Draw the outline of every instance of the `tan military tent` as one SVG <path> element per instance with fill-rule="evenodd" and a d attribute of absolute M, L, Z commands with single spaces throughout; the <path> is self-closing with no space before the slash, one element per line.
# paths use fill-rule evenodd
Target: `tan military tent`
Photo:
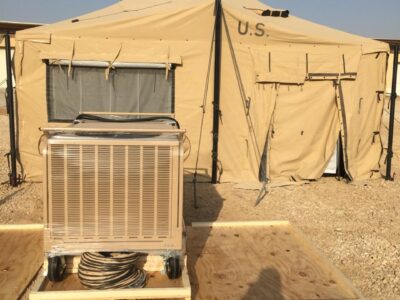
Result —
<path fill-rule="evenodd" d="M 265 148 L 268 179 L 274 180 L 307 180 L 321 177 L 335 149 L 339 134 L 342 138 L 345 168 L 349 176 L 355 180 L 380 176 L 379 163 L 382 153 L 380 130 L 388 53 L 389 49 L 387 44 L 345 33 L 306 21 L 291 15 L 287 17 L 266 16 L 271 7 L 254 0 L 222 0 L 222 45 L 219 150 L 218 155 L 221 181 L 241 181 L 258 180 Z M 189 173 L 194 171 L 198 159 L 198 174 L 210 175 L 212 157 L 213 89 L 214 0 L 149 0 L 143 1 L 123 0 L 107 8 L 70 20 L 18 32 L 16 38 L 15 70 L 17 79 L 18 147 L 24 174 L 28 180 L 41 180 L 42 166 L 38 148 L 41 126 L 68 124 L 73 115 L 83 110 L 110 111 L 154 112 L 158 106 L 161 112 L 172 111 L 187 132 L 185 169 Z M 162 74 L 158 71 L 146 72 L 141 66 L 162 68 Z M 146 101 L 153 96 L 160 101 L 147 106 Z M 111 94 L 105 101 L 104 93 Z M 142 94 L 132 100 L 133 94 Z"/>

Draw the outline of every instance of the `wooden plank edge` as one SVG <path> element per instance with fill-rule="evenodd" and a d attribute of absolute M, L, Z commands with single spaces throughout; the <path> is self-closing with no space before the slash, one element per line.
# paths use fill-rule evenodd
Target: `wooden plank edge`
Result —
<path fill-rule="evenodd" d="M 190 293 L 190 295 L 187 297 L 191 297 L 191 288 L 190 280 L 188 272 L 187 261 L 187 256 L 185 256 L 185 266 L 182 271 L 181 278 L 182 276 L 182 282 L 183 288 L 188 289 L 189 289 Z"/>
<path fill-rule="evenodd" d="M 36 285 L 35 279 L 41 277 L 42 265 L 39 266 L 39 267 L 32 278 L 30 280 L 24 288 L 19 294 L 17 299 L 21 299 L 23 295 L 27 293 L 28 288 L 31 286 L 34 288 L 35 288 L 35 283 Z"/>
<path fill-rule="evenodd" d="M 280 220 L 276 220 L 272 221 L 260 220 L 262 221 L 227 221 L 205 222 L 192 222 L 191 227 L 195 228 L 204 227 L 216 227 L 214 228 L 221 227 L 246 227 L 279 226 L 286 226 L 291 225 L 289 221 Z"/>
<path fill-rule="evenodd" d="M 351 289 L 358 298 L 356 299 L 359 300 L 366 300 L 366 299 L 361 293 L 354 285 L 351 280 L 348 279 L 343 272 L 332 263 L 314 244 L 310 242 L 305 234 L 299 229 L 295 226 L 291 226 L 291 228 L 293 232 L 301 240 L 313 251 L 323 260 L 325 264 L 337 277 L 341 278 L 346 285 Z"/>
<path fill-rule="evenodd" d="M 36 281 L 32 284 L 32 288 L 30 294 L 29 293 L 29 297 L 30 299 L 30 295 L 33 293 L 39 292 L 42 288 L 45 280 L 44 272 L 44 268 L 43 266 L 39 269 L 38 274 L 36 278 Z"/>
<path fill-rule="evenodd" d="M 43 229 L 45 225 L 41 224 L 0 224 L 0 231 L 15 230 L 36 230 Z"/>
<path fill-rule="evenodd" d="M 32 292 L 29 297 L 29 300 L 57 300 L 61 299 L 66 300 L 74 300 L 78 299 L 85 300 L 106 300 L 111 299 L 115 300 L 120 299 L 174 299 L 191 298 L 191 289 L 186 287 L 182 287 L 180 288 L 148 288 L 136 289 L 92 290 L 59 291 L 37 292 Z"/>
<path fill-rule="evenodd" d="M 115 300 L 120 299 L 186 299 L 191 300 L 191 287 L 187 267 L 182 270 L 182 287 L 174 288 L 154 288 L 132 289 L 108 290 L 91 290 L 69 291 L 41 291 L 45 281 L 45 276 L 41 275 L 35 283 L 29 296 L 29 300 L 74 300 L 78 299 L 87 300 L 91 299 L 102 300 L 106 300 L 111 299 Z"/>

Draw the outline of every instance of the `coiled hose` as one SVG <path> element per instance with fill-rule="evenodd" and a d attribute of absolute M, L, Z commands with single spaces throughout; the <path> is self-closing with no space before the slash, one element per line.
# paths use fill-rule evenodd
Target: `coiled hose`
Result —
<path fill-rule="evenodd" d="M 106 289 L 129 288 L 127 287 L 138 288 L 144 287 L 146 283 L 146 271 L 136 268 L 136 264 L 141 255 L 140 253 L 96 253 L 86 252 L 82 254 L 78 269 L 78 276 L 82 285 L 90 289 L 98 289 L 102 290 Z"/>

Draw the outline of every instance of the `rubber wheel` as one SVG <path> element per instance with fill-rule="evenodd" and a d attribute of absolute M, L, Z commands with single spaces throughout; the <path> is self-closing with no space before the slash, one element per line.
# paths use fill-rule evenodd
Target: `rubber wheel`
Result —
<path fill-rule="evenodd" d="M 176 279 L 180 277 L 181 275 L 181 270 L 180 261 L 179 257 L 171 257 L 167 259 L 165 267 L 167 275 L 169 279 Z"/>
<path fill-rule="evenodd" d="M 50 282 L 58 282 L 63 280 L 64 276 L 65 268 L 66 266 L 64 257 L 57 256 L 55 257 L 49 257 L 48 260 L 48 274 L 47 276 Z"/>

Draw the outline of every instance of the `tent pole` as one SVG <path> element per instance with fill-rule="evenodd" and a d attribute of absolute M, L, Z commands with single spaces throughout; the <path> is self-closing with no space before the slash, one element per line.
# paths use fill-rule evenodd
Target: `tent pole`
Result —
<path fill-rule="evenodd" d="M 343 150 L 342 145 L 341 134 L 339 131 L 339 135 L 337 145 L 337 156 L 336 154 L 337 160 L 337 164 L 336 177 L 339 182 L 343 176 Z"/>
<path fill-rule="evenodd" d="M 9 117 L 9 125 L 10 147 L 10 166 L 11 168 L 9 176 L 9 182 L 12 187 L 18 186 L 17 174 L 16 157 L 16 150 L 15 131 L 14 108 L 14 96 L 12 76 L 12 69 L 11 50 L 10 35 L 8 31 L 5 35 L 6 60 L 7 82 L 7 109 Z"/>
<path fill-rule="evenodd" d="M 385 180 L 392 180 L 394 179 L 391 174 L 391 170 L 393 153 L 393 141 L 394 129 L 395 107 L 396 99 L 397 95 L 396 91 L 397 81 L 398 59 L 399 53 L 399 47 L 397 44 L 394 48 L 394 57 L 393 68 L 392 87 L 390 101 L 390 111 L 389 128 L 388 145 L 387 156 L 386 173 Z"/>
<path fill-rule="evenodd" d="M 220 107 L 220 86 L 221 64 L 221 42 L 222 20 L 221 15 L 222 13 L 221 0 L 215 0 L 215 42 L 214 65 L 214 90 L 213 113 L 213 138 L 212 161 L 212 174 L 211 183 L 216 184 L 218 180 L 217 176 L 218 166 L 218 151 L 219 129 Z"/>

